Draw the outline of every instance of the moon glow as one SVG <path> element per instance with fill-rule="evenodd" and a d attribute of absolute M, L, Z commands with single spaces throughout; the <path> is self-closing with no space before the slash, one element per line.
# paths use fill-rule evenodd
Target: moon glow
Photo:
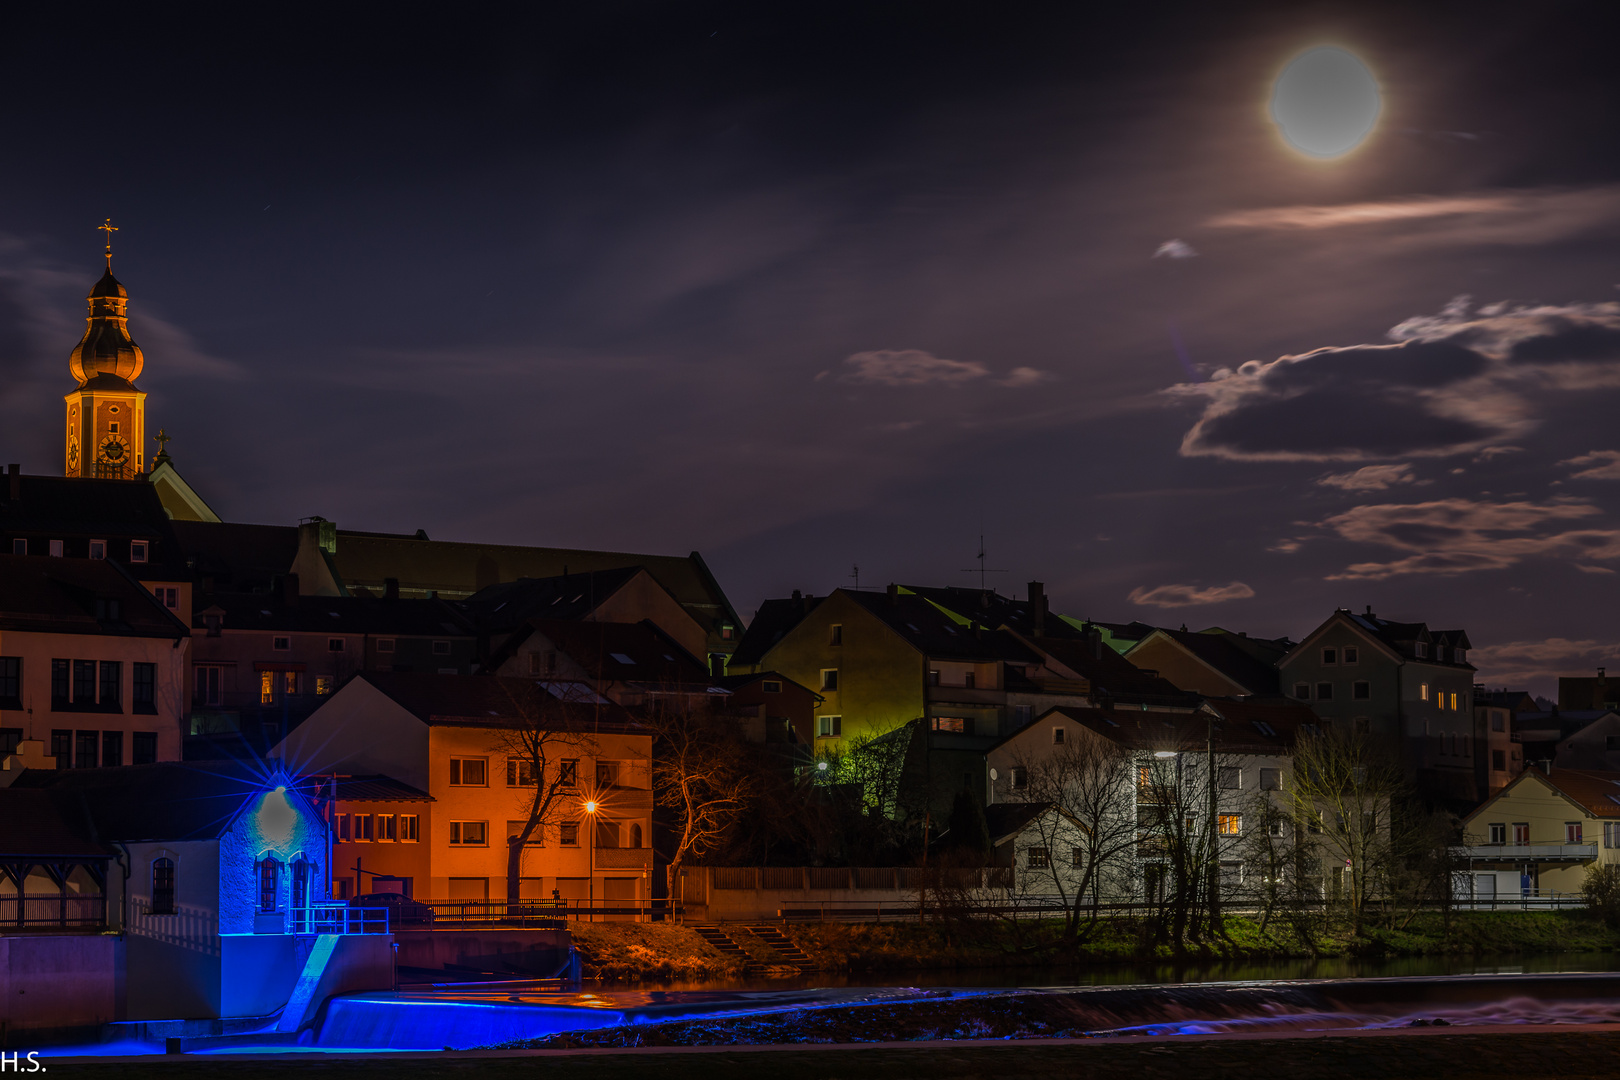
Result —
<path fill-rule="evenodd" d="M 1365 140 L 1379 117 L 1382 104 L 1377 84 L 1370 70 L 1355 55 L 1340 47 L 1326 46 L 1306 50 L 1288 63 L 1274 83 L 1270 113 L 1284 139 L 1296 150 L 1313 158 L 1332 159 L 1351 152 Z"/>

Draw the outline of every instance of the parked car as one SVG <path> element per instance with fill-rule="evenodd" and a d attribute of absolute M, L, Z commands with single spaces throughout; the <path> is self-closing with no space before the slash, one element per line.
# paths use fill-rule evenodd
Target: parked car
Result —
<path fill-rule="evenodd" d="M 349 908 L 378 909 L 387 909 L 390 929 L 398 927 L 431 925 L 434 920 L 434 913 L 431 907 L 398 893 L 382 893 L 355 896 L 349 900 Z"/>

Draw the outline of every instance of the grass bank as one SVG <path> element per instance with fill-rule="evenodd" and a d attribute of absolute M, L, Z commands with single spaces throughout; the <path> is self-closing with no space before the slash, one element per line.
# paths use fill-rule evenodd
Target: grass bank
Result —
<path fill-rule="evenodd" d="M 1620 952 L 1620 934 L 1585 912 L 1456 912 L 1448 922 L 1438 913 L 1421 913 L 1399 928 L 1373 926 L 1356 935 L 1343 928 L 1318 928 L 1306 938 L 1274 924 L 1262 933 L 1256 921 L 1242 917 L 1227 918 L 1223 937 L 1181 946 L 1155 942 L 1147 925 L 1129 919 L 1106 920 L 1083 945 L 1065 942 L 1058 921 L 989 922 L 817 923 L 790 925 L 783 930 L 823 971 L 847 974 L 1173 962 L 1191 963 L 1307 959 L 1479 956 Z M 573 929 L 585 976 L 613 981 L 723 980 L 741 978 L 743 959 L 718 952 L 688 927 L 670 924 L 574 923 Z M 770 963 L 776 954 L 739 927 L 732 935 L 754 960 Z"/>

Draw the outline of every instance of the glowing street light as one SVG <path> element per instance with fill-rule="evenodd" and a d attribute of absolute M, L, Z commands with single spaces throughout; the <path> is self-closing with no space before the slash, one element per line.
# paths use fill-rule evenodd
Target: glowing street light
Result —
<path fill-rule="evenodd" d="M 594 922 L 594 858 L 595 836 L 595 816 L 599 808 L 599 803 L 593 799 L 587 799 L 582 804 L 584 812 L 588 815 L 587 843 L 588 855 L 588 910 L 590 914 L 590 921 Z"/>

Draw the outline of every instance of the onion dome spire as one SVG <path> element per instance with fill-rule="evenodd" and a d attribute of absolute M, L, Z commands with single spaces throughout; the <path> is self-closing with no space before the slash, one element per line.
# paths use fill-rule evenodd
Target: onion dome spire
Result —
<path fill-rule="evenodd" d="M 130 336 L 127 326 L 127 292 L 113 275 L 111 267 L 111 233 L 118 230 L 108 220 L 99 228 L 107 233 L 106 269 L 87 298 L 89 309 L 86 333 L 70 355 L 70 371 L 82 388 L 94 379 L 99 387 L 110 388 L 129 385 L 140 373 L 144 364 L 143 352 Z"/>

